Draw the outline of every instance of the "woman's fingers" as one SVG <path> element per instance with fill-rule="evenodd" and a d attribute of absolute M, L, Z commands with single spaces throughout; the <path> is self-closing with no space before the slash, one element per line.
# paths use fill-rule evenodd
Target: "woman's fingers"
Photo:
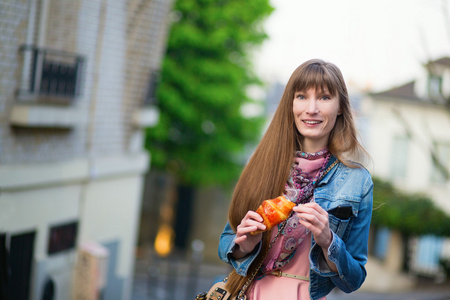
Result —
<path fill-rule="evenodd" d="M 239 250 L 243 253 L 248 253 L 252 251 L 256 245 L 261 240 L 262 234 L 252 235 L 249 233 L 259 230 L 265 230 L 266 226 L 263 223 L 263 218 L 257 213 L 253 211 L 248 211 L 244 217 L 239 225 L 237 226 L 235 242 L 239 246 Z"/>
<path fill-rule="evenodd" d="M 314 224 L 323 223 L 328 223 L 328 213 L 321 207 L 316 203 L 306 203 L 308 204 L 301 205 L 294 207 L 294 211 L 298 214 L 299 217 L 304 219 Z"/>
<path fill-rule="evenodd" d="M 309 203 L 304 205 L 295 207 L 294 210 L 297 214 L 300 219 L 300 223 L 311 231 L 314 236 L 314 238 L 318 245 L 327 247 L 331 241 L 332 236 L 329 228 L 328 213 L 321 207 L 316 203 Z"/>
<path fill-rule="evenodd" d="M 243 226 L 239 225 L 237 228 L 237 235 L 245 235 L 257 230 L 261 227 L 263 226 L 266 227 L 260 223 L 259 222 L 259 227 L 258 224 L 253 225 L 249 225 Z"/>
<path fill-rule="evenodd" d="M 319 205 L 316 203 L 306 203 L 308 204 L 298 205 L 294 207 L 294 211 L 301 213 L 306 213 L 323 215 L 328 217 L 328 213 Z"/>
<path fill-rule="evenodd" d="M 247 213 L 241 222 L 237 227 L 238 234 L 247 234 L 254 231 L 259 230 L 264 230 L 267 228 L 266 227 L 263 223 L 263 218 L 257 213 L 253 211 L 248 211 Z"/>
<path fill-rule="evenodd" d="M 252 219 L 258 222 L 263 222 L 263 219 L 261 215 L 253 211 L 248 211 L 243 220 L 250 219 Z"/>

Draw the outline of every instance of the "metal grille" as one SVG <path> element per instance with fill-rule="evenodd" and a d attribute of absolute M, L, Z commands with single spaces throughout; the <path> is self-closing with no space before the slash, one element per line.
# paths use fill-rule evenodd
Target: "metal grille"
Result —
<path fill-rule="evenodd" d="M 22 87 L 19 93 L 22 94 L 46 96 L 53 96 L 71 99 L 76 98 L 80 93 L 81 82 L 84 59 L 82 56 L 67 52 L 24 45 L 20 49 L 23 54 L 24 64 L 24 69 L 22 81 Z"/>
<path fill-rule="evenodd" d="M 160 82 L 160 72 L 158 71 L 152 71 L 150 75 L 150 79 L 148 84 L 147 91 L 144 101 L 144 105 L 148 106 L 149 105 L 156 105 L 157 103 L 157 99 L 156 94 L 158 86 Z"/>
<path fill-rule="evenodd" d="M 48 245 L 48 254 L 53 254 L 74 248 L 77 234 L 77 222 L 73 222 L 67 224 L 55 226 L 50 228 L 50 231 Z"/>

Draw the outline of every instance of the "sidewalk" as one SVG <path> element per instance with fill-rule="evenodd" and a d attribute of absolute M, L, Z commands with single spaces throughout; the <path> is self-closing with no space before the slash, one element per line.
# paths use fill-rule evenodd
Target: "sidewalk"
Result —
<path fill-rule="evenodd" d="M 164 300 L 168 299 L 185 300 L 193 300 L 198 293 L 208 290 L 215 281 L 224 278 L 230 271 L 227 265 L 221 265 L 201 263 L 197 265 L 193 264 L 186 260 L 177 259 L 169 262 L 163 259 L 150 264 L 148 260 L 141 259 L 137 259 L 135 266 L 135 275 L 133 283 L 133 289 L 132 300 Z"/>
<path fill-rule="evenodd" d="M 196 265 L 180 258 L 171 260 L 157 259 L 150 263 L 149 259 L 136 259 L 132 300 L 194 300 L 197 293 L 208 290 L 215 280 L 223 277 L 230 272 L 230 268 L 223 264 L 212 264 L 202 263 Z M 327 300 L 378 300 L 382 299 L 391 300 L 450 300 L 450 282 L 437 284 L 430 280 L 418 280 L 401 274 L 390 274 L 377 265 L 375 261 L 370 261 L 367 265 L 368 277 L 360 290 L 350 294 L 346 294 L 336 289 L 327 296 Z"/>
<path fill-rule="evenodd" d="M 402 292 L 413 291 L 417 283 L 417 279 L 412 276 L 409 276 L 405 274 L 389 271 L 382 267 L 380 262 L 376 259 L 370 256 L 366 265 L 367 276 L 365 281 L 363 285 L 359 290 L 366 292 L 389 293 Z"/>

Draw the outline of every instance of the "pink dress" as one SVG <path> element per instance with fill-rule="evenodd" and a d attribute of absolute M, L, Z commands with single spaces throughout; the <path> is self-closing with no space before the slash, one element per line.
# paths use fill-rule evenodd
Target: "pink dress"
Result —
<path fill-rule="evenodd" d="M 255 280 L 247 293 L 248 300 L 262 300 L 285 299 L 310 300 L 309 291 L 309 281 L 302 280 L 285 277 L 279 277 L 269 274 L 258 280 Z M 298 247 L 294 255 L 288 264 L 281 268 L 281 271 L 286 273 L 309 277 L 310 264 L 309 263 L 309 255 L 311 244 L 311 232 L 304 237 L 304 239 Z M 267 256 L 270 257 L 275 251 L 279 251 L 281 244 L 279 237 Z M 325 296 L 319 300 L 326 300 Z"/>
<path fill-rule="evenodd" d="M 304 300 L 310 300 L 309 291 L 309 281 L 270 274 L 272 270 L 280 270 L 285 273 L 301 276 L 309 277 L 310 268 L 309 257 L 311 245 L 311 232 L 301 225 L 298 218 L 295 214 L 288 219 L 283 234 L 279 236 L 266 256 L 264 261 L 263 272 L 268 274 L 259 279 L 255 280 L 252 285 L 247 291 L 248 300 L 271 300 L 275 299 Z M 295 202 L 300 203 L 304 200 L 309 200 L 313 192 L 316 183 L 323 172 L 330 156 L 327 148 L 315 153 L 305 153 L 298 151 L 295 158 L 295 164 L 291 172 L 291 175 L 286 185 L 287 198 Z M 272 230 L 272 241 L 275 237 L 278 230 Z M 326 300 L 325 296 L 319 300 Z"/>

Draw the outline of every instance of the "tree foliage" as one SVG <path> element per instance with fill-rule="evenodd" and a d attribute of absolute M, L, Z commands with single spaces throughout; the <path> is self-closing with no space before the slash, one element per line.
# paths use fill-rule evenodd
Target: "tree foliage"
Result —
<path fill-rule="evenodd" d="M 162 67 L 161 80 L 157 93 L 160 112 L 160 121 L 156 127 L 147 130 L 146 145 L 152 156 L 152 166 L 170 172 L 179 178 L 181 183 L 194 185 L 218 183 L 226 184 L 237 177 L 242 166 L 240 156 L 247 145 L 259 139 L 263 121 L 262 117 L 247 118 L 242 115 L 241 108 L 244 104 L 256 101 L 247 96 L 246 91 L 249 85 L 261 83 L 251 71 L 249 52 L 253 47 L 262 43 L 266 36 L 262 29 L 262 21 L 273 11 L 268 0 L 177 0 L 174 7 L 174 20 L 168 40 L 167 51 Z"/>
<path fill-rule="evenodd" d="M 435 206 L 432 200 L 425 195 L 417 194 L 408 194 L 401 192 L 393 187 L 390 183 L 384 181 L 378 178 L 374 178 L 374 208 L 372 222 L 373 225 L 378 225 L 387 227 L 392 229 L 396 229 L 407 235 L 421 235 L 432 234 L 442 236 L 450 236 L 450 216 L 446 215 L 442 210 Z"/>

